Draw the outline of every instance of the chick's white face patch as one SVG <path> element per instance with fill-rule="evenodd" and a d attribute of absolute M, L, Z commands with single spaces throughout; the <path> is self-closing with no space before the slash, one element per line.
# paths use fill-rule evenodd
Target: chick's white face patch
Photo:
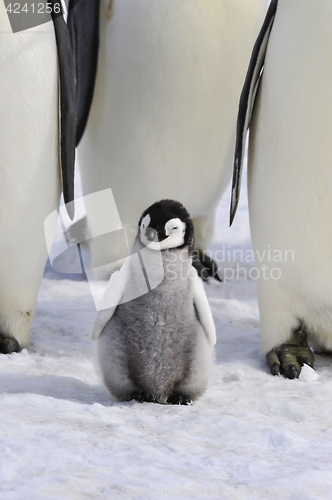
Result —
<path fill-rule="evenodd" d="M 180 246 L 184 244 L 184 239 L 186 228 L 186 224 L 178 218 L 174 218 L 169 220 L 165 225 L 165 232 L 167 237 L 159 243 L 161 250 L 171 248 L 175 248 Z"/>
<path fill-rule="evenodd" d="M 165 231 L 166 235 L 180 235 L 184 236 L 186 227 L 185 223 L 183 223 L 179 218 L 175 218 L 170 220 L 165 224 Z"/>
<path fill-rule="evenodd" d="M 148 247 L 152 250 L 162 250 L 170 248 L 175 248 L 182 245 L 184 242 L 184 237 L 186 229 L 186 224 L 178 218 L 170 219 L 165 225 L 165 233 L 167 236 L 163 241 L 157 242 L 157 235 L 155 241 L 149 241 L 145 233 L 149 223 L 151 219 L 149 215 L 144 217 L 141 223 L 140 232 L 140 239 L 143 244 Z"/>

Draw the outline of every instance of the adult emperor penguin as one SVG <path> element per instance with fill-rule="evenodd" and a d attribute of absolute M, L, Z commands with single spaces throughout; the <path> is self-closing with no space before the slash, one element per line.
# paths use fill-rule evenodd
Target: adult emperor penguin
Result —
<path fill-rule="evenodd" d="M 136 215 L 156 199 L 168 198 L 181 199 L 193 217 L 195 232 L 196 249 L 203 251 L 207 249 L 213 232 L 214 210 L 230 178 L 234 145 L 237 102 L 254 38 L 266 12 L 267 0 L 183 0 L 179 1 L 159 0 L 100 0 L 100 45 L 98 67 L 94 96 L 86 130 L 78 149 L 78 156 L 84 195 L 112 187 L 122 224 L 132 226 L 136 224 Z M 82 0 L 70 11 L 68 20 L 76 53 L 79 121 L 78 126 L 78 140 L 82 136 L 93 86 L 85 69 L 86 59 L 93 59 L 92 45 L 97 51 L 97 44 L 84 43 L 85 28 L 92 14 L 88 10 L 88 4 L 99 9 L 99 1 Z M 101 269 L 100 277 L 105 277 L 105 264 L 118 258 L 112 254 L 112 240 L 106 236 L 90 242 L 93 266 Z"/>
<path fill-rule="evenodd" d="M 298 378 L 303 362 L 313 366 L 314 358 L 310 346 L 317 351 L 332 350 L 332 233 L 330 229 L 330 216 L 332 212 L 332 125 L 330 113 L 332 106 L 332 3 L 328 0 L 273 0 L 255 46 L 241 98 L 233 182 L 232 219 L 236 211 L 246 131 L 251 117 L 249 136 L 248 182 L 250 222 L 254 251 L 263 258 L 262 265 L 280 268 L 274 279 L 264 279 L 262 273 L 257 283 L 259 305 L 261 320 L 261 349 L 273 374 L 283 373 L 288 378 Z M 278 262 L 269 260 L 269 256 L 279 254 Z M 255 102 L 254 101 L 260 75 L 261 77 Z"/>
<path fill-rule="evenodd" d="M 92 336 L 98 343 L 97 347 L 99 364 L 104 381 L 111 394 L 120 401 L 135 399 L 142 401 L 152 401 L 160 403 L 186 404 L 202 395 L 207 386 L 214 344 L 216 340 L 214 323 L 202 282 L 190 261 L 194 242 L 193 224 L 187 211 L 180 203 L 172 200 L 161 200 L 144 211 L 140 219 L 138 233 L 128 258 L 120 271 L 113 273 L 105 293 L 105 304 L 110 307 L 99 312 L 92 330 Z M 144 288 L 140 289 L 142 277 Z"/>
<path fill-rule="evenodd" d="M 62 182 L 65 200 L 71 217 L 73 208 L 70 203 L 73 199 L 73 182 L 76 124 L 75 113 L 74 68 L 68 31 L 58 4 L 49 20 L 46 24 L 39 24 L 40 16 L 16 11 L 23 6 L 16 4 L 11 26 L 4 3 L 0 0 L 0 131 L 1 137 L 0 160 L 1 193 L 0 200 L 0 352 L 7 353 L 29 346 L 29 330 L 34 314 L 36 299 L 47 257 L 44 229 L 44 221 L 49 214 L 58 207 Z"/>

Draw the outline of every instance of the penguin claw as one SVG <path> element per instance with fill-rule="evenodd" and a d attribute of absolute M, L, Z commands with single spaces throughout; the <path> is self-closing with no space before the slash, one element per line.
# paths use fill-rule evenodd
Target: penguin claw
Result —
<path fill-rule="evenodd" d="M 280 365 L 275 363 L 275 364 L 272 365 L 270 369 L 273 376 L 279 376 L 281 375 L 280 370 Z"/>
<path fill-rule="evenodd" d="M 18 342 L 15 338 L 11 338 L 5 337 L 2 335 L 0 335 L 0 353 L 3 354 L 10 354 L 14 352 L 18 352 L 21 350 Z"/>
<path fill-rule="evenodd" d="M 281 373 L 280 366 L 280 362 L 278 354 L 277 349 L 273 349 L 267 353 L 266 356 L 266 360 L 271 372 L 273 376 L 279 376 Z"/>
<path fill-rule="evenodd" d="M 274 348 L 266 354 L 266 360 L 272 374 L 273 375 L 283 375 L 287 378 L 292 379 L 298 378 L 301 372 L 301 368 L 304 364 L 308 364 L 312 368 L 314 368 L 314 356 L 308 345 L 307 338 L 307 333 L 305 327 L 302 325 L 293 332 L 292 336 L 288 342 L 278 347 Z"/>
<path fill-rule="evenodd" d="M 299 377 L 299 372 L 296 366 L 294 365 L 288 365 L 287 369 L 285 372 L 285 376 L 290 379 L 294 379 Z"/>

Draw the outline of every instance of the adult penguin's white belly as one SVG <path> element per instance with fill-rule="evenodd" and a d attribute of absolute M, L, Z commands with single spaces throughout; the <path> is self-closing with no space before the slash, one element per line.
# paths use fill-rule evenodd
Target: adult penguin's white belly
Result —
<path fill-rule="evenodd" d="M 265 66 L 251 128 L 249 159 L 249 198 L 250 220 L 254 249 L 262 255 L 266 251 L 265 257 L 258 267 L 280 268 L 281 274 L 280 279 L 263 279 L 263 272 L 258 282 L 258 295 L 261 318 L 262 340 L 261 348 L 263 353 L 289 339 L 293 330 L 301 323 L 305 324 L 315 344 L 332 349 L 332 232 L 331 227 L 332 205 L 332 123 L 331 119 L 332 101 L 332 3 L 328 0 L 307 0 L 300 2 L 293 0 L 279 0 L 278 7 L 266 54 Z M 274 271 L 274 278 L 280 274 Z"/>
<path fill-rule="evenodd" d="M 168 198 L 179 200 L 187 207 L 194 220 L 197 248 L 206 249 L 212 235 L 214 209 L 229 180 L 231 170 L 238 99 L 250 54 L 251 47 L 264 15 L 267 4 L 265 0 L 246 1 L 240 0 L 183 0 L 179 1 L 159 0 L 114 0 L 111 12 L 109 0 L 101 0 L 100 52 L 94 97 L 86 131 L 78 150 L 78 157 L 81 170 L 84 194 L 112 187 L 122 224 L 135 225 L 137 216 L 147 206 L 158 200 Z M 91 242 L 94 267 L 110 260 L 110 247 L 102 240 Z"/>
<path fill-rule="evenodd" d="M 29 345 L 29 329 L 33 317 L 38 290 L 47 256 L 44 232 L 44 220 L 58 205 L 60 190 L 58 131 L 59 123 L 59 101 L 57 52 L 53 24 L 49 23 L 20 33 L 12 33 L 3 2 L 0 2 L 0 129 L 1 137 L 0 160 L 0 334 L 10 337 L 15 337 L 21 348 Z"/>

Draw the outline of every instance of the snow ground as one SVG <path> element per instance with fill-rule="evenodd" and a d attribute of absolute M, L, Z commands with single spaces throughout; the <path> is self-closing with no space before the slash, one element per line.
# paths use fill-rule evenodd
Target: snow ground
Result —
<path fill-rule="evenodd" d="M 208 390 L 200 400 L 191 406 L 167 406 L 136 402 L 114 403 L 102 385 L 94 368 L 93 357 L 93 344 L 88 335 L 95 312 L 87 281 L 55 280 L 50 271 L 46 272 L 40 291 L 36 316 L 31 331 L 31 350 L 0 357 L 0 500 L 31 500 L 143 498 L 328 498 L 332 496 L 332 434 L 331 421 L 332 399 L 332 359 L 317 355 L 316 366 L 320 378 L 314 382 L 309 373 L 300 380 L 288 380 L 271 376 L 259 355 L 259 319 L 254 280 L 249 278 L 248 273 L 255 264 L 239 262 L 244 269 L 239 277 L 222 283 L 210 282 L 206 287 L 217 328 L 216 361 Z M 243 192 L 234 227 L 228 229 L 229 189 L 217 209 L 215 239 L 211 247 L 212 252 L 239 249 L 246 255 L 250 245 L 246 197 Z M 237 261 L 224 265 L 235 270 Z"/>

